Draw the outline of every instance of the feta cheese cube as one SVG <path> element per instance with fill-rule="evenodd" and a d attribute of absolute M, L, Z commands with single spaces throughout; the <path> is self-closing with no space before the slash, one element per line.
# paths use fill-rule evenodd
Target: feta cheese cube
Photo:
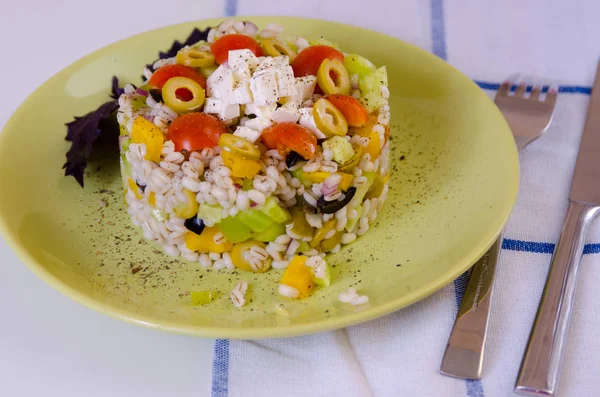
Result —
<path fill-rule="evenodd" d="M 205 113 L 214 114 L 219 114 L 225 105 L 224 104 L 222 100 L 212 97 L 207 97 L 205 103 L 204 107 L 204 111 Z"/>
<path fill-rule="evenodd" d="M 274 71 L 268 71 L 257 75 L 255 74 L 250 80 L 250 87 L 253 95 L 254 101 L 256 105 L 267 105 L 276 102 L 280 98 L 277 85 L 276 75 Z"/>
<path fill-rule="evenodd" d="M 279 94 L 282 97 L 292 96 L 297 93 L 294 76 L 293 70 L 291 66 L 284 66 L 276 69 L 277 84 L 278 84 Z"/>
<path fill-rule="evenodd" d="M 299 108 L 300 117 L 299 124 L 307 128 L 313 132 L 318 139 L 325 139 L 326 137 L 317 127 L 313 115 L 313 108 Z"/>
<path fill-rule="evenodd" d="M 274 57 L 266 57 L 263 59 L 253 73 L 256 75 L 275 69 L 284 67 L 289 66 L 289 58 L 286 56 L 278 56 Z"/>
<path fill-rule="evenodd" d="M 220 65 L 207 79 L 207 96 L 216 98 L 220 99 L 224 96 L 230 95 L 233 90 L 233 86 L 235 82 L 232 71 L 224 65 Z"/>
<path fill-rule="evenodd" d="M 230 68 L 234 70 L 238 70 L 246 67 L 250 70 L 254 70 L 259 64 L 259 61 L 252 51 L 248 49 L 241 49 L 239 50 L 233 50 L 229 51 L 228 56 L 228 64 Z"/>
<path fill-rule="evenodd" d="M 257 141 L 260 136 L 260 131 L 255 130 L 250 128 L 246 126 L 238 126 L 235 131 L 234 135 L 245 139 L 253 143 Z"/>
<path fill-rule="evenodd" d="M 261 106 L 251 103 L 246 106 L 245 110 L 245 114 L 249 115 L 253 114 L 259 117 L 270 119 L 273 113 L 277 107 L 277 103 L 272 103 L 267 105 Z"/>
<path fill-rule="evenodd" d="M 250 69 L 247 65 L 243 65 L 237 69 L 233 69 L 233 76 L 235 81 L 238 82 L 247 80 L 251 78 L 252 74 Z"/>
<path fill-rule="evenodd" d="M 236 83 L 233 90 L 233 94 L 235 98 L 234 104 L 250 104 L 253 102 L 253 98 L 252 93 L 250 89 L 250 84 L 248 80 L 244 80 Z"/>
<path fill-rule="evenodd" d="M 261 132 L 265 129 L 273 125 L 273 124 L 270 119 L 258 117 L 253 119 L 247 120 L 244 124 L 244 126 L 260 132 Z"/>
<path fill-rule="evenodd" d="M 316 84 L 316 76 L 310 76 L 297 77 L 294 82 L 295 86 L 295 91 L 288 96 L 288 101 L 300 104 L 303 102 L 313 94 Z"/>
<path fill-rule="evenodd" d="M 300 113 L 298 109 L 298 105 L 294 103 L 289 102 L 274 111 L 271 117 L 272 120 L 277 123 L 288 122 L 296 123 L 300 117 Z"/>
<path fill-rule="evenodd" d="M 232 105 L 227 105 L 223 107 L 219 113 L 219 118 L 223 121 L 230 121 L 234 119 L 235 118 L 240 116 L 240 109 L 239 105 L 235 104 L 230 104 Z"/>

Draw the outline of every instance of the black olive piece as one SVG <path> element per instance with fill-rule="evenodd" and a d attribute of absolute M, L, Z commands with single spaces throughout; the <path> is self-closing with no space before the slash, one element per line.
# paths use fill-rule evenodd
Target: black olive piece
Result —
<path fill-rule="evenodd" d="M 164 102 L 163 99 L 162 94 L 162 90 L 158 89 L 151 89 L 149 92 L 153 99 L 157 102 Z"/>
<path fill-rule="evenodd" d="M 254 114 L 250 114 L 245 116 L 246 117 L 249 119 L 254 119 L 258 117 Z"/>
<path fill-rule="evenodd" d="M 332 214 L 336 212 L 345 206 L 351 201 L 354 196 L 356 192 L 356 187 L 351 187 L 345 192 L 345 196 L 342 200 L 328 201 L 325 200 L 324 196 L 320 197 L 317 202 L 317 205 L 322 212 L 326 214 Z"/>
<path fill-rule="evenodd" d="M 144 183 L 144 185 L 140 183 L 140 182 L 136 180 L 136 185 L 140 188 L 142 192 L 145 192 L 146 185 Z"/>
<path fill-rule="evenodd" d="M 298 161 L 303 160 L 304 160 L 302 156 L 296 152 L 294 151 L 290 151 L 286 157 L 286 165 L 288 169 L 294 166 Z"/>
<path fill-rule="evenodd" d="M 318 209 L 314 207 L 305 200 L 303 196 L 299 196 L 297 199 L 297 206 L 301 207 L 305 213 L 316 214 L 320 211 Z"/>
<path fill-rule="evenodd" d="M 205 227 L 203 220 L 197 217 L 198 216 L 194 216 L 190 218 L 189 218 L 184 221 L 184 225 L 187 229 L 196 234 L 199 235 L 202 233 Z"/>

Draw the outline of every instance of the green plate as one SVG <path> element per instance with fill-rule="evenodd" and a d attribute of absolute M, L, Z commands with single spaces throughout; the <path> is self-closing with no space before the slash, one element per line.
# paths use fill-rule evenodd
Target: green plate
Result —
<path fill-rule="evenodd" d="M 281 273 L 273 270 L 265 274 L 203 270 L 198 264 L 173 259 L 159 252 L 159 247 L 142 239 L 141 231 L 131 225 L 124 206 L 117 155 L 114 146 L 95 151 L 83 189 L 61 169 L 69 143 L 65 142 L 65 123 L 108 100 L 110 78 L 115 74 L 124 82 L 139 83 L 143 66 L 155 58 L 158 51 L 169 47 L 174 39 L 184 39 L 194 26 L 215 26 L 219 19 L 171 26 L 137 35 L 104 48 L 72 64 L 45 83 L 20 106 L 0 134 L 0 227 L 6 240 L 22 259 L 38 276 L 69 297 L 103 313 L 144 326 L 191 335 L 244 339 L 291 336 L 335 329 L 382 316 L 420 300 L 448 284 L 472 265 L 493 243 L 508 218 L 516 198 L 519 179 L 518 157 L 511 133 L 498 109 L 472 81 L 433 55 L 397 39 L 365 29 L 326 21 L 281 17 L 251 17 L 260 27 L 271 21 L 282 24 L 288 32 L 309 37 L 322 36 L 340 44 L 345 52 L 362 54 L 378 65 L 387 65 L 390 83 L 392 119 L 391 177 L 389 199 L 374 229 L 338 254 L 327 258 L 332 268 L 333 283 L 329 289 L 317 289 L 309 299 L 294 302 L 278 296 L 275 288 Z M 249 281 L 249 303 L 239 311 L 230 302 L 229 293 L 240 278 Z M 369 304 L 359 307 L 339 303 L 337 295 L 352 286 L 370 298 Z M 216 290 L 219 298 L 205 306 L 192 306 L 189 291 Z"/>

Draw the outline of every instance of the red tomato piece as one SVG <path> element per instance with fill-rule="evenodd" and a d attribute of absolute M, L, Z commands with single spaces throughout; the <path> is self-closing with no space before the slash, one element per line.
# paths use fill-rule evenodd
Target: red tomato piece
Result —
<path fill-rule="evenodd" d="M 292 67 L 294 71 L 294 77 L 300 77 L 310 75 L 316 76 L 319 68 L 324 59 L 328 59 L 332 60 L 337 59 L 343 63 L 344 58 L 343 53 L 332 47 L 323 45 L 317 45 L 308 47 L 301 51 L 296 57 L 292 63 Z"/>
<path fill-rule="evenodd" d="M 264 130 L 261 135 L 261 139 L 264 145 L 270 149 L 277 149 L 283 156 L 287 155 L 290 151 L 294 151 L 307 160 L 314 158 L 317 145 L 317 140 L 314 134 L 308 129 L 295 123 L 287 122 L 283 122 L 275 125 Z"/>
<path fill-rule="evenodd" d="M 161 89 L 168 80 L 174 77 L 186 77 L 192 79 L 202 86 L 203 89 L 206 89 L 206 79 L 198 72 L 193 68 L 177 64 L 170 65 L 166 65 L 156 70 L 152 75 L 148 83 L 151 88 Z"/>
<path fill-rule="evenodd" d="M 263 55 L 262 49 L 256 40 L 246 35 L 240 34 L 229 34 L 221 37 L 214 42 L 211 46 L 211 51 L 214 55 L 217 63 L 222 64 L 228 60 L 228 54 L 230 50 L 248 49 L 254 53 L 258 57 Z"/>
<path fill-rule="evenodd" d="M 328 95 L 325 98 L 333 104 L 343 115 L 350 127 L 362 127 L 368 122 L 369 115 L 365 107 L 355 98 L 351 96 L 338 94 Z"/>
<path fill-rule="evenodd" d="M 173 121 L 169 127 L 167 135 L 167 139 L 172 140 L 175 146 L 175 151 L 180 151 L 185 150 L 189 152 L 206 148 L 211 148 L 218 145 L 219 138 L 222 134 L 227 132 L 227 126 L 215 117 L 211 115 L 203 113 L 189 113 L 180 116 Z"/>

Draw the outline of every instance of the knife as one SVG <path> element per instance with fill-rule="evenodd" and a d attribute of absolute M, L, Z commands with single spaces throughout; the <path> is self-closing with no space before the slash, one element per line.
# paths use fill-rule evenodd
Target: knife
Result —
<path fill-rule="evenodd" d="M 554 396 L 560 370 L 561 360 L 564 352 L 567 333 L 572 310 L 578 270 L 582 257 L 585 236 L 591 222 L 600 212 L 600 62 L 599 62 L 588 110 L 586 122 L 582 137 L 569 196 L 569 207 L 563 226 L 560 239 L 555 250 L 544 290 L 515 386 L 515 392 L 532 396 Z"/>

